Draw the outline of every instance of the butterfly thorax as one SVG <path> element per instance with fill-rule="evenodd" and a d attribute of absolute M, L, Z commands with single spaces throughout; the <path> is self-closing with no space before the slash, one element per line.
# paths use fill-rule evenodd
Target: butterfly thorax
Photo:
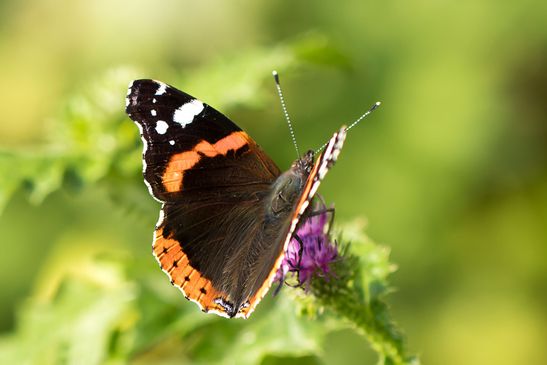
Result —
<path fill-rule="evenodd" d="M 272 185 L 271 191 L 269 197 L 266 201 L 267 205 L 266 214 L 274 219 L 291 213 L 302 191 L 303 186 L 305 183 L 313 165 L 313 150 L 309 152 L 294 162 L 289 170 L 279 176 Z"/>

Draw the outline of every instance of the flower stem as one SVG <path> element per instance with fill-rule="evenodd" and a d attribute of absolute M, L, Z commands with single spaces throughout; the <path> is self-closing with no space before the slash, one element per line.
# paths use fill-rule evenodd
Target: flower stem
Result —
<path fill-rule="evenodd" d="M 337 277 L 328 279 L 318 278 L 312 281 L 310 288 L 319 305 L 330 311 L 338 318 L 343 318 L 351 323 L 361 334 L 365 336 L 374 350 L 379 354 L 379 365 L 416 365 L 420 362 L 416 357 L 408 356 L 405 352 L 403 336 L 394 323 L 390 320 L 387 305 L 379 298 L 371 298 L 369 287 L 378 283 L 369 283 L 369 285 L 359 285 L 358 278 L 357 259 L 353 257 L 346 257 L 337 263 L 335 270 Z"/>

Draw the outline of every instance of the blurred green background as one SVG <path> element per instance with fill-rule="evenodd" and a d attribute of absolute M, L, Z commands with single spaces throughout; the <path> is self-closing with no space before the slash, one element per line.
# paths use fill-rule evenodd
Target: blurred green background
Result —
<path fill-rule="evenodd" d="M 6 155 L 40 155 L 44 158 L 31 168 L 7 162 L 3 171 L 0 271 L 0 330 L 6 334 L 17 329 L 17 317 L 31 293 L 44 291 L 44 276 L 70 253 L 106 247 L 132 253 L 135 263 L 168 286 L 150 253 L 151 230 L 157 217 L 157 204 L 149 198 L 141 179 L 137 128 L 123 115 L 125 87 L 132 78 L 153 78 L 168 82 L 221 109 L 256 139 L 284 170 L 295 156 L 269 71 L 278 67 L 301 150 L 320 146 L 342 123 L 350 123 L 378 99 L 384 105 L 350 134 L 340 160 L 320 190 L 328 201 L 336 204 L 338 222 L 360 217 L 368 219 L 367 235 L 391 247 L 393 261 L 400 267 L 391 280 L 397 291 L 389 297 L 394 316 L 407 334 L 410 350 L 420 355 L 424 364 L 547 364 L 547 96 L 547 3 L 543 1 L 354 1 L 121 1 L 3 0 L 0 4 L 0 146 Z M 371 355 L 363 339 L 347 329 L 330 333 L 319 358 L 326 364 L 360 364 Z M 115 133 L 89 131 L 80 116 L 114 125 Z M 56 157 L 74 153 L 74 141 L 79 141 L 79 154 L 66 159 L 66 170 Z M 86 105 L 86 95 L 97 103 Z"/>

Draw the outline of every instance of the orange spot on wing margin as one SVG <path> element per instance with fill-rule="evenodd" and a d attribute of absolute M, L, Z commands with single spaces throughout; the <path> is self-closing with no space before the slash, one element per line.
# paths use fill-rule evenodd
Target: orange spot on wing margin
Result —
<path fill-rule="evenodd" d="M 153 254 L 163 270 L 171 280 L 171 283 L 182 291 L 186 298 L 196 303 L 203 312 L 212 312 L 223 316 L 228 317 L 224 308 L 215 302 L 217 299 L 222 298 L 226 300 L 227 296 L 226 294 L 214 288 L 210 280 L 204 277 L 196 270 L 191 265 L 179 242 L 171 238 L 167 238 L 163 236 L 163 228 L 158 228 L 155 233 L 155 238 L 153 244 Z"/>

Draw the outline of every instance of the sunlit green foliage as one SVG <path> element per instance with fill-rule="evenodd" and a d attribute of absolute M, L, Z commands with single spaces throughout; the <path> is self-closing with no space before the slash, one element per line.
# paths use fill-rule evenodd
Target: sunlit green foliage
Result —
<path fill-rule="evenodd" d="M 349 135 L 338 163 L 321 186 L 320 193 L 337 207 L 337 222 L 345 229 L 337 236 L 361 262 L 360 272 L 382 267 L 387 275 L 392 265 L 370 265 L 389 253 L 383 246 L 360 244 L 345 223 L 363 215 L 369 219 L 366 234 L 387 246 L 399 268 L 386 283 L 349 282 L 350 287 L 362 286 L 385 300 L 407 336 L 409 353 L 418 355 L 425 365 L 547 364 L 546 332 L 547 232 L 547 103 L 546 1 L 465 0 L 456 2 L 408 1 L 194 1 L 179 0 L 145 1 L 3 0 L 0 6 L 0 235 L 0 323 L 1 339 L 0 363 L 15 361 L 48 350 L 38 361 L 66 360 L 84 351 L 67 349 L 89 343 L 90 361 L 108 352 L 112 363 L 176 363 L 211 362 L 228 343 L 233 345 L 230 360 L 256 355 L 243 328 L 269 322 L 269 313 L 282 313 L 299 326 L 309 324 L 316 337 L 297 339 L 301 353 L 264 350 L 262 365 L 289 364 L 359 365 L 377 362 L 373 339 L 335 311 L 297 290 L 286 289 L 276 298 L 267 297 L 248 322 L 227 322 L 200 313 L 168 284 L 150 254 L 151 231 L 157 219 L 158 204 L 149 197 L 141 177 L 139 131 L 122 111 L 126 85 L 132 78 L 153 78 L 168 82 L 220 109 L 257 140 L 283 170 L 295 157 L 269 72 L 279 70 L 301 150 L 318 147 L 343 123 L 350 123 L 377 99 L 383 107 Z M 113 306 L 105 311 L 101 326 L 88 328 L 75 318 L 101 306 L 94 300 L 111 297 Z M 109 281 L 119 286 L 119 299 L 104 286 Z M 69 334 L 89 335 L 94 330 L 94 341 L 80 341 Z M 81 295 L 90 305 L 78 310 L 72 307 Z M 60 305 L 66 307 L 66 319 L 55 324 Z M 68 280 L 57 287 L 54 272 Z M 284 331 L 280 318 L 278 327 L 264 338 Z M 108 278 L 105 282 L 90 279 L 94 276 Z M 78 273 L 86 267 L 90 275 Z"/>

